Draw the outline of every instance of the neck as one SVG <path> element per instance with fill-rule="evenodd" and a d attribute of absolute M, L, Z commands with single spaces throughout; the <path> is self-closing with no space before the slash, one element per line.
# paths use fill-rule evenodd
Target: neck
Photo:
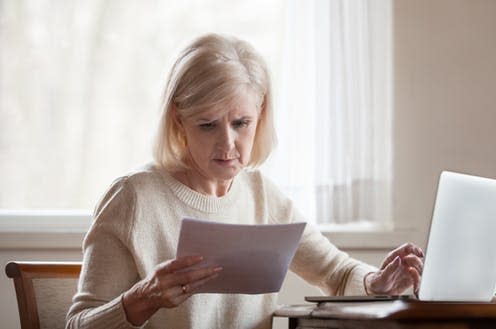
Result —
<path fill-rule="evenodd" d="M 221 197 L 227 194 L 231 186 L 233 180 L 211 180 L 201 175 L 190 170 L 185 170 L 187 171 L 176 172 L 171 175 L 183 184 L 195 191 L 202 194 L 212 196 Z"/>

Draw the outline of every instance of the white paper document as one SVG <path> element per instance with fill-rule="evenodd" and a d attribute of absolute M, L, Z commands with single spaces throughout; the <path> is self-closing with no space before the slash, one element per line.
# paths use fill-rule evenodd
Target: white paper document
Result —
<path fill-rule="evenodd" d="M 196 291 L 203 293 L 231 293 L 256 294 L 276 292 L 280 290 L 288 268 L 296 250 L 306 223 L 300 223 L 265 225 L 247 225 L 227 224 L 203 220 L 185 218 L 182 222 L 177 251 L 177 257 L 192 255 L 201 255 L 204 259 L 197 267 L 219 266 L 223 268 L 218 277 L 208 282 Z"/>

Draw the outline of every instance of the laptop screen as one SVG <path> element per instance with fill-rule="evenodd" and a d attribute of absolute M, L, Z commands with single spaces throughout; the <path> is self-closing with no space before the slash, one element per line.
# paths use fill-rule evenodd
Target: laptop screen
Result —
<path fill-rule="evenodd" d="M 496 231 L 496 180 L 468 175 L 444 171 L 440 177 L 426 252 L 424 268 L 419 293 L 419 299 L 435 301 L 490 301 L 494 294 L 496 282 L 496 244 L 494 238 Z"/>

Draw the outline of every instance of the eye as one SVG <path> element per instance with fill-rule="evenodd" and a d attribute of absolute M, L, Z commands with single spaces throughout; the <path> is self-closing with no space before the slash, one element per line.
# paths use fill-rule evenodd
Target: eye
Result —
<path fill-rule="evenodd" d="M 249 125 L 251 121 L 248 119 L 240 119 L 242 120 L 237 120 L 233 122 L 233 126 L 236 128 L 243 128 L 249 126 Z"/>
<path fill-rule="evenodd" d="M 214 128 L 215 128 L 216 124 L 213 120 L 212 122 L 208 122 L 200 124 L 199 127 L 204 130 L 210 130 Z"/>

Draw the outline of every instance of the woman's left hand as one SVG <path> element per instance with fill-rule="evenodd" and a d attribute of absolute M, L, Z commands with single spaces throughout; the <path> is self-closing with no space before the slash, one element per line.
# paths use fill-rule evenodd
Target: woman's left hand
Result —
<path fill-rule="evenodd" d="M 366 289 L 370 294 L 387 295 L 399 295 L 412 286 L 415 294 L 417 296 L 423 269 L 424 252 L 420 248 L 410 243 L 406 243 L 389 253 L 383 262 L 379 271 L 372 273 L 366 276 L 364 281 Z"/>

